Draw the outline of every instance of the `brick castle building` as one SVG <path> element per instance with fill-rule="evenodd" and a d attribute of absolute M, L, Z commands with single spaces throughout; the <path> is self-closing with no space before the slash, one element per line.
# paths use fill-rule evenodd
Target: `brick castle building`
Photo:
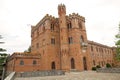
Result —
<path fill-rule="evenodd" d="M 59 70 L 69 71 L 72 70 L 77 70 L 82 71 L 87 70 L 91 70 L 92 67 L 99 65 L 102 67 L 106 67 L 104 66 L 108 63 L 112 65 L 113 63 L 113 51 L 112 47 L 107 46 L 102 44 L 91 41 L 90 42 L 87 38 L 85 23 L 85 18 L 79 15 L 74 13 L 69 15 L 66 15 L 66 9 L 65 5 L 61 4 L 58 7 L 58 13 L 59 17 L 57 18 L 47 14 L 36 26 L 32 26 L 31 35 L 31 52 L 29 53 L 15 53 L 11 55 L 8 59 L 7 64 L 7 71 L 14 71 L 19 72 L 30 71 L 49 70 L 54 70 L 52 69 Z"/>

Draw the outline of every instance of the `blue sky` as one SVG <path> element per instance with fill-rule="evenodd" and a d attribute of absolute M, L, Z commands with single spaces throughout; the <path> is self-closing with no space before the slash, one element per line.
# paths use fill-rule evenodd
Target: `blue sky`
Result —
<path fill-rule="evenodd" d="M 120 5 L 119 6 L 120 0 L 49 0 L 51 1 L 47 0 L 0 0 L 0 35 L 3 35 L 4 38 L 1 40 L 0 41 L 4 41 L 6 43 L 4 44 L 0 44 L 0 47 L 7 49 L 7 53 L 11 54 L 14 52 L 22 52 L 28 48 L 30 46 L 31 42 L 31 29 L 30 25 L 35 25 L 47 14 L 54 15 L 52 16 L 58 17 L 57 6 L 62 3 L 66 5 L 67 15 L 73 13 L 73 12 L 85 17 L 86 19 L 86 25 L 87 35 L 88 39 L 93 41 L 97 42 L 110 46 L 114 46 L 115 39 L 114 35 L 117 34 L 118 30 L 118 25 L 120 21 L 120 9 L 119 11 Z"/>

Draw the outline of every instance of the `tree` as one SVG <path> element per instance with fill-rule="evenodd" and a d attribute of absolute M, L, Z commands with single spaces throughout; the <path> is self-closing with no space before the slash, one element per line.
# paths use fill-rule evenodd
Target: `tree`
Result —
<path fill-rule="evenodd" d="M 6 49 L 0 48 L 0 75 L 2 75 L 4 74 L 5 70 L 4 71 L 5 67 L 4 65 L 7 57 L 7 54 L 6 53 L 2 53 L 6 51 Z M 3 44 L 5 42 L 1 42 L 0 40 L 0 44 Z M 3 38 L 0 34 L 0 39 L 2 39 Z M 3 76 L 2 76 L 2 80 L 3 80 Z M 0 76 L 0 78 L 1 78 L 1 77 Z"/>
<path fill-rule="evenodd" d="M 6 51 L 6 49 L 0 48 L 0 52 L 2 52 Z M 3 44 L 5 42 L 1 42 L 0 40 L 0 44 Z M 2 39 L 3 38 L 0 34 L 0 39 Z"/>
<path fill-rule="evenodd" d="M 115 42 L 116 48 L 116 59 L 120 61 L 120 23 L 119 25 L 119 29 L 118 34 L 115 35 L 116 39 L 116 44 Z"/>
<path fill-rule="evenodd" d="M 0 52 L 2 52 L 6 51 L 6 49 L 0 48 Z"/>
<path fill-rule="evenodd" d="M 23 52 L 29 52 L 27 53 L 31 52 L 31 46 L 29 46 L 29 48 Z"/>
<path fill-rule="evenodd" d="M 2 39 L 2 36 L 0 34 L 0 39 Z M 4 43 L 5 42 L 0 42 L 0 44 Z"/>

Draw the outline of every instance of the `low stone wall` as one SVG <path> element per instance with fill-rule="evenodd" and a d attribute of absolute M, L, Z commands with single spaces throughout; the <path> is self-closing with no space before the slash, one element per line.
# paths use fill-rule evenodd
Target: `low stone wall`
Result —
<path fill-rule="evenodd" d="M 120 68 L 99 68 L 98 70 L 97 68 L 97 72 L 101 72 L 108 73 L 120 73 Z"/>
<path fill-rule="evenodd" d="M 14 80 L 15 74 L 15 72 L 13 72 L 9 74 L 4 80 Z"/>
<path fill-rule="evenodd" d="M 50 71 L 42 71 L 28 72 L 22 72 L 16 73 L 16 77 L 33 77 L 42 76 L 40 77 L 45 76 L 50 76 L 61 75 L 65 75 L 65 72 L 60 70 L 52 70 Z"/>

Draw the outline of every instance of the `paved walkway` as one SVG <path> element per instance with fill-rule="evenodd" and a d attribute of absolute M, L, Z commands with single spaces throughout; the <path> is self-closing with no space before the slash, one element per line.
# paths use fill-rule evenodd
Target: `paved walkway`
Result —
<path fill-rule="evenodd" d="M 14 80 L 120 80 L 120 73 L 99 73 L 92 71 L 85 71 L 83 72 L 74 72 L 66 73 L 65 75 L 59 76 L 51 76 L 39 77 L 35 77 L 21 78 L 17 78 Z"/>

